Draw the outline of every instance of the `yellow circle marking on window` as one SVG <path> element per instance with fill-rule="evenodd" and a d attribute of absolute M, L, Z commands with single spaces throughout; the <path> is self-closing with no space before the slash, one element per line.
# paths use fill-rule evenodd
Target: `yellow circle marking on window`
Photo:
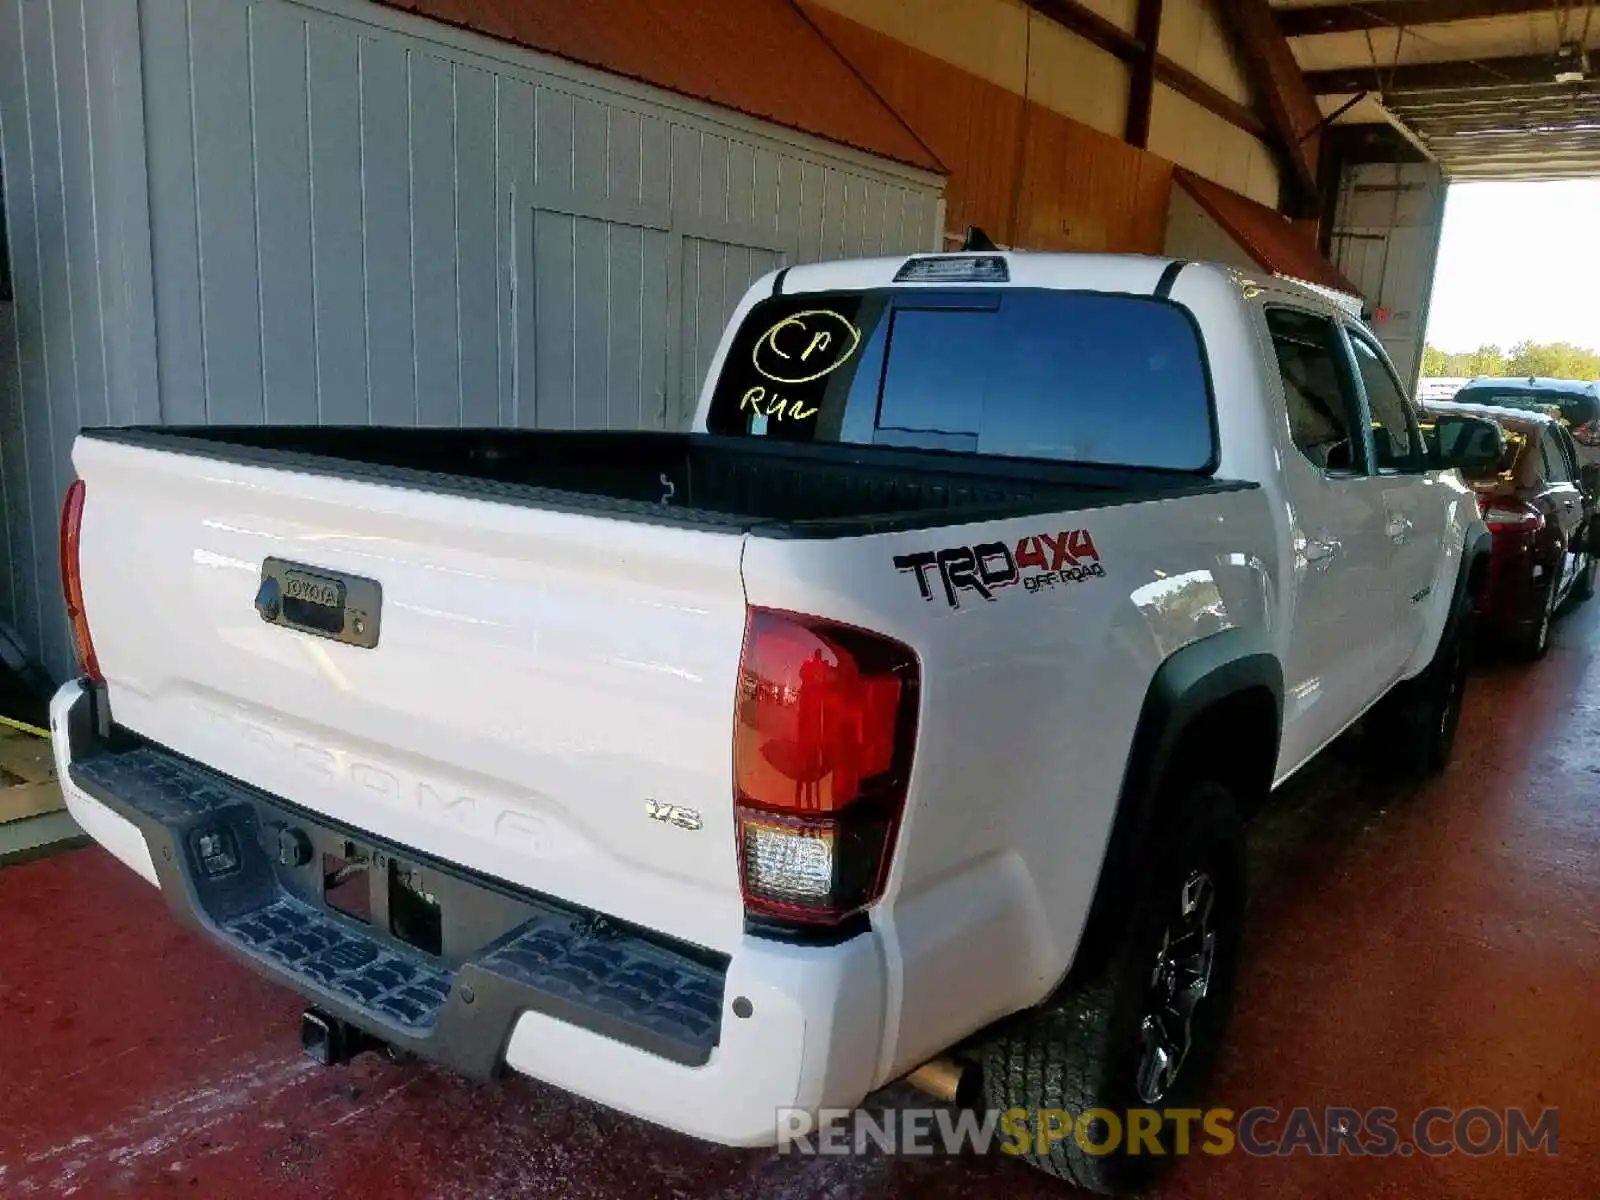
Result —
<path fill-rule="evenodd" d="M 812 382 L 830 373 L 848 361 L 860 344 L 861 332 L 839 313 L 828 310 L 808 310 L 790 315 L 777 322 L 758 339 L 752 351 L 752 360 L 757 372 L 773 382 L 792 385 Z M 785 334 L 784 341 L 790 345 L 788 351 L 778 344 L 779 334 Z M 785 373 L 795 370 L 812 372 L 798 375 Z"/>

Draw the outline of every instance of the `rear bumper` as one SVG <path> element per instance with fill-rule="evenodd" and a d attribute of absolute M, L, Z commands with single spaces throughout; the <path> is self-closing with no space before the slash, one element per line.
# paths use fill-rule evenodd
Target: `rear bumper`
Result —
<path fill-rule="evenodd" d="M 1529 548 L 1516 540 L 1518 535 L 1499 534 L 1495 537 L 1489 576 L 1478 604 L 1478 615 L 1483 626 L 1501 636 L 1516 637 L 1528 634 L 1541 618 L 1546 601 L 1550 567 L 1537 559 Z"/>
<path fill-rule="evenodd" d="M 89 690 L 75 682 L 59 690 L 50 709 L 57 765 L 68 809 L 89 835 L 161 891 L 175 915 L 248 966 L 381 1039 L 474 1077 L 489 1077 L 510 1068 L 667 1127 L 724 1144 L 767 1145 L 777 1140 L 779 1109 L 854 1105 L 870 1090 L 879 1056 L 886 985 L 882 951 L 871 932 L 832 947 L 800 947 L 748 937 L 731 957 L 701 950 L 473 874 L 361 831 L 348 830 L 137 739 L 105 738 Z M 393 935 L 389 892 L 397 862 L 416 868 L 443 915 L 443 954 L 427 954 Z M 322 851 L 350 845 L 368 862 L 374 906 L 369 924 L 339 914 L 322 902 Z M 315 849 L 307 865 L 288 863 L 277 847 L 286 829 Z M 211 858 L 219 843 L 237 860 Z"/>

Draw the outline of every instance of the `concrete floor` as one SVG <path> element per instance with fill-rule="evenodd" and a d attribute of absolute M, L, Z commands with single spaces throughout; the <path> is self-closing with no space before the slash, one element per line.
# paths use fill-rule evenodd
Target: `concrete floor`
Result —
<path fill-rule="evenodd" d="M 1600 1195 L 1600 1042 L 1596 1017 L 1600 961 L 1600 603 L 1561 623 L 1550 659 L 1536 667 L 1486 664 L 1470 692 L 1455 764 L 1426 789 L 1375 786 L 1344 746 L 1292 784 L 1254 830 L 1255 900 L 1237 1013 L 1214 1096 L 1227 1106 L 1388 1106 L 1410 1115 L 1430 1105 L 1560 1106 L 1559 1156 L 1359 1159 L 1198 1157 L 1181 1162 L 1158 1192 L 1165 1197 L 1592 1197 Z M 525 1081 L 475 1086 L 429 1068 L 397 1068 L 370 1058 L 332 1072 L 306 1064 L 296 1049 L 297 1004 L 172 925 L 155 893 L 95 848 L 0 870 L 0 1195 L 76 1195 L 533 1197 L 918 1198 L 1062 1196 L 1066 1191 L 1006 1160 L 798 1159 L 706 1147 Z"/>

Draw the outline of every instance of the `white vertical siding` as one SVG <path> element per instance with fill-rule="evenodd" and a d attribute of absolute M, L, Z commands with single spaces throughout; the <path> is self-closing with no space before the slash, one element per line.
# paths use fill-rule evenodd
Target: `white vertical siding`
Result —
<path fill-rule="evenodd" d="M 70 669 L 71 653 L 59 592 L 55 529 L 62 495 L 72 476 L 69 454 L 73 436 L 82 425 L 138 421 L 153 416 L 156 384 L 142 157 L 128 152 L 142 137 L 139 62 L 135 46 L 136 14 L 127 7 L 88 0 L 0 0 L 0 144 L 15 300 L 0 325 L 0 479 L 4 510 L 0 583 L 0 619 L 58 675 Z"/>
<path fill-rule="evenodd" d="M 288 98 L 309 96 L 306 28 L 288 8 L 270 7 L 249 10 L 249 67 L 252 157 L 255 166 L 253 219 L 259 296 L 263 418 L 280 423 L 316 423 L 319 419 L 312 236 L 309 103 L 290 103 Z M 270 169 L 277 164 L 306 164 L 299 170 Z"/>
<path fill-rule="evenodd" d="M 19 602 L 31 585 L 32 544 L 28 518 L 25 444 L 20 432 L 20 386 L 15 303 L 0 298 L 0 496 L 7 496 L 6 509 L 0 522 L 0 550 L 4 555 L 4 570 L 0 577 L 0 619 L 38 646 L 37 606 Z M 14 504 L 8 499 L 13 494 L 18 498 Z"/>
<path fill-rule="evenodd" d="M 306 40 L 308 111 L 314 107 L 322 118 L 308 129 L 310 221 L 312 306 L 315 382 L 319 420 L 332 424 L 364 423 L 368 416 L 369 374 L 365 287 L 368 281 L 363 233 L 365 217 L 362 124 L 364 75 L 355 31 L 336 27 L 323 37 Z"/>
<path fill-rule="evenodd" d="M 218 423 L 258 423 L 266 418 L 263 367 L 263 319 L 259 240 L 257 236 L 256 172 L 258 165 L 274 173 L 295 173 L 297 165 L 261 162 L 255 154 L 256 115 L 252 108 L 253 8 L 228 0 L 159 0 L 148 8 L 183 6 L 186 30 L 180 58 L 177 45 L 146 45 L 146 68 L 149 75 L 174 74 L 189 81 L 185 96 L 193 160 L 202 341 L 199 357 L 203 375 L 205 420 Z M 166 293 L 157 280 L 158 337 L 166 339 L 162 308 Z M 168 130 L 152 121 L 146 136 L 157 140 Z M 276 91 L 275 82 L 263 77 L 263 97 Z M 275 257 L 279 247 L 267 246 L 267 255 Z M 164 249 L 157 243 L 157 262 Z"/>
<path fill-rule="evenodd" d="M 1443 214 L 1445 183 L 1439 168 L 1431 163 L 1363 164 L 1346 170 L 1341 183 L 1330 256 L 1377 312 L 1373 327 L 1407 385 L 1414 386 L 1419 372 Z"/>
<path fill-rule="evenodd" d="M 436 41 L 414 36 L 430 27 L 344 0 L 141 0 L 152 98 L 148 127 L 153 187 L 170 198 L 157 216 L 156 294 L 164 357 L 174 360 L 161 411 L 167 421 L 368 421 L 387 424 L 511 423 L 555 427 L 672 427 L 686 420 L 721 322 L 751 278 L 788 261 L 931 246 L 936 191 L 922 179 L 804 150 L 684 108 L 569 76 L 550 60 L 452 36 Z"/>
<path fill-rule="evenodd" d="M 936 245 L 937 185 L 928 176 L 699 103 L 353 0 L 0 0 L 0 129 L 17 290 L 13 332 L 0 320 L 0 460 L 5 509 L 0 614 L 59 676 L 71 665 L 58 598 L 54 527 L 75 430 L 90 424 L 297 422 L 673 429 L 686 423 L 723 321 L 749 281 L 779 265 L 831 256 L 907 252 Z"/>

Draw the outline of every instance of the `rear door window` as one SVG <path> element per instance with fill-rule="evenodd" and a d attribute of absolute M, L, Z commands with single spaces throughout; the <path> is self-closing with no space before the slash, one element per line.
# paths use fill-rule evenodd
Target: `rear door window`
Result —
<path fill-rule="evenodd" d="M 1209 378 L 1197 329 L 1187 311 L 1170 302 L 1148 297 L 1026 289 L 981 291 L 916 290 L 778 297 L 756 306 L 734 338 L 707 417 L 710 432 L 812 442 L 848 442 L 964 451 L 992 455 L 1202 472 L 1214 468 L 1215 447 Z"/>
<path fill-rule="evenodd" d="M 1554 429 L 1546 428 L 1543 432 L 1542 442 L 1544 479 L 1550 483 L 1568 483 L 1574 481 L 1576 477 L 1575 465 L 1571 463 Z"/>
<path fill-rule="evenodd" d="M 1270 306 L 1264 311 L 1282 384 L 1291 437 L 1298 451 L 1318 469 L 1331 476 L 1347 476 L 1364 473 L 1364 439 L 1359 436 L 1359 407 L 1348 379 L 1348 368 L 1337 327 L 1331 319 L 1293 308 Z"/>
<path fill-rule="evenodd" d="M 1375 465 L 1380 472 L 1421 472 L 1427 465 L 1414 410 L 1381 354 L 1365 337 L 1350 330 L 1350 342 L 1369 408 L 1374 446 Z"/>

